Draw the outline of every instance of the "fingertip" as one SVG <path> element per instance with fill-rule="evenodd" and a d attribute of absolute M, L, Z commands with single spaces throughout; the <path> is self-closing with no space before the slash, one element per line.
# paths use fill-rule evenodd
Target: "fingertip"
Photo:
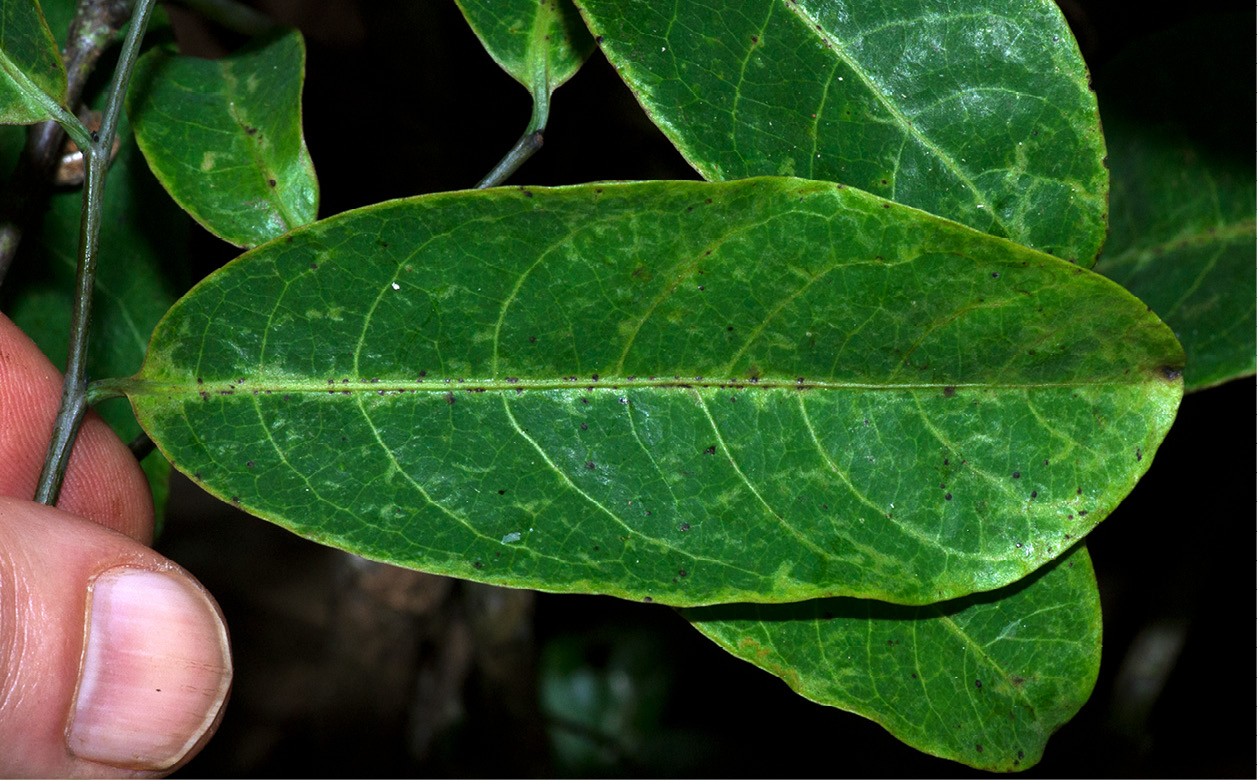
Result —
<path fill-rule="evenodd" d="M 0 497 L 0 776 L 101 777 L 158 776 L 179 767 L 198 751 L 219 723 L 231 683 L 232 665 L 225 623 L 216 603 L 192 575 L 155 552 L 99 525 L 32 502 Z"/>

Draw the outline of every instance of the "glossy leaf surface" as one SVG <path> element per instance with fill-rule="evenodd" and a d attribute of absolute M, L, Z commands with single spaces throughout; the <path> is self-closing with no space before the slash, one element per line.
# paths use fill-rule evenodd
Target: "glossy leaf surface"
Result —
<path fill-rule="evenodd" d="M 1111 236 L 1096 270 L 1117 281 L 1147 303 L 1172 327 L 1188 355 L 1184 376 L 1188 391 L 1211 386 L 1257 371 L 1257 286 L 1253 248 L 1257 237 L 1257 188 L 1254 183 L 1247 118 L 1252 115 L 1253 97 L 1242 82 L 1215 76 L 1243 68 L 1252 43 L 1243 36 L 1251 14 L 1226 24 L 1226 18 L 1171 32 L 1132 47 L 1110 67 L 1100 85 L 1113 179 Z M 1154 96 L 1177 92 L 1194 95 L 1195 104 L 1208 110 L 1197 112 L 1162 105 Z M 1171 64 L 1163 56 L 1168 44 L 1181 49 L 1184 55 Z"/>
<path fill-rule="evenodd" d="M 494 583 L 558 591 L 592 591 L 681 605 L 855 595 L 918 604 L 1003 586 L 1057 556 L 1115 507 L 1147 466 L 1176 411 L 1182 353 L 1171 333 L 1139 302 L 1111 282 L 1068 263 L 839 185 L 784 179 L 752 179 L 722 184 L 667 182 L 451 193 L 387 203 L 324 221 L 248 253 L 211 276 L 173 308 L 157 329 L 140 376 L 115 386 L 131 397 L 142 424 L 172 461 L 217 495 L 319 541 L 416 568 Z"/>
<path fill-rule="evenodd" d="M 946 8 L 927 0 L 892 3 L 826 3 L 819 0 L 762 0 L 719 7 L 654 0 L 576 0 L 604 51 L 654 121 L 705 179 L 723 180 L 760 175 L 783 175 L 837 181 L 1090 266 L 1104 241 L 1107 182 L 1102 134 L 1084 63 L 1058 8 L 1049 0 L 980 0 Z"/>
<path fill-rule="evenodd" d="M 179 205 L 212 233 L 240 247 L 255 246 L 317 219 L 318 184 L 302 133 L 301 102 L 305 52 L 300 34 L 294 31 L 266 38 L 231 57 L 213 61 L 177 55 L 166 49 L 154 49 L 139 60 L 126 103 L 140 147 L 154 173 Z"/>
<path fill-rule="evenodd" d="M 0 124 L 27 124 L 52 119 L 55 115 L 49 108 L 64 102 L 67 88 L 67 78 L 57 46 L 37 0 L 5 0 L 0 6 Z"/>
<path fill-rule="evenodd" d="M 733 604 L 683 611 L 694 626 L 734 655 L 783 678 L 792 689 L 813 701 L 857 713 L 878 723 L 904 742 L 925 752 L 989 771 L 1020 771 L 1038 762 L 1050 735 L 1077 712 L 1089 697 L 1099 670 L 1101 643 L 1100 599 L 1086 547 L 1079 546 L 1060 560 L 1011 586 L 993 592 L 920 607 L 897 606 L 869 600 L 825 599 L 786 605 Z"/>
<path fill-rule="evenodd" d="M 118 377 L 135 372 L 141 365 L 152 329 L 186 286 L 181 263 L 187 247 L 188 219 L 169 199 L 152 176 L 133 141 L 124 116 L 119 125 L 120 150 L 110 169 L 103 201 L 101 231 L 87 367 L 88 378 Z M 3 288 L 4 311 L 59 368 L 65 365 L 68 348 L 82 198 L 81 190 L 64 188 L 53 194 L 39 234 L 25 241 Z M 96 408 L 123 441 L 130 441 L 142 432 L 127 404 L 112 401 Z M 159 518 L 168 489 L 170 465 L 159 452 L 153 452 L 142 463 L 152 487 Z"/>
<path fill-rule="evenodd" d="M 593 50 L 594 42 L 570 0 L 457 0 L 457 4 L 473 30 L 492 58 L 509 74 L 536 96 L 541 90 L 547 95 L 574 75 Z"/>

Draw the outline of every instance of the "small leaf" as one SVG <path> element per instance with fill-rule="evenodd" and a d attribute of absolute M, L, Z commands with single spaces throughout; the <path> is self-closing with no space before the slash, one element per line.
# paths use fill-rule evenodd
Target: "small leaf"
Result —
<path fill-rule="evenodd" d="M 1257 294 L 1253 248 L 1257 235 L 1257 189 L 1254 185 L 1250 134 L 1245 131 L 1254 100 L 1241 83 L 1214 75 L 1240 69 L 1251 48 L 1244 19 L 1221 17 L 1141 41 L 1112 64 L 1100 83 L 1113 177 L 1111 235 L 1096 270 L 1118 282 L 1147 303 L 1175 332 L 1188 355 L 1184 376 L 1187 390 L 1202 389 L 1257 371 Z M 1215 107 L 1207 116 L 1195 118 L 1179 104 L 1167 111 L 1153 95 L 1192 94 L 1197 104 Z M 1172 64 L 1164 57 L 1167 44 L 1182 51 Z"/>
<path fill-rule="evenodd" d="M 172 203 L 153 178 L 135 146 L 125 117 L 119 118 L 120 151 L 111 166 L 103 199 L 100 240 L 87 368 L 89 378 L 112 377 L 138 370 L 154 327 L 185 287 L 182 261 L 187 246 L 188 220 Z M 35 341 L 55 366 L 63 366 L 67 356 L 82 202 L 81 190 L 60 190 L 53 195 L 40 232 L 25 241 L 3 288 L 3 309 L 18 326 Z M 127 405 L 108 401 L 96 409 L 123 441 L 130 441 L 142 431 Z M 161 453 L 152 453 L 142 462 L 152 486 L 159 519 L 168 487 L 170 467 Z"/>
<path fill-rule="evenodd" d="M 681 605 L 853 595 L 920 604 L 1003 586 L 1059 555 L 1117 505 L 1148 465 L 1181 399 L 1181 350 L 1168 330 L 1138 301 L 1109 281 L 1057 259 L 837 184 L 785 179 L 751 179 L 728 183 L 666 182 L 450 193 L 386 203 L 311 225 L 243 256 L 202 282 L 159 324 L 140 375 L 112 386 L 130 396 L 142 424 L 169 458 L 214 494 L 316 540 L 403 565 L 498 584 L 568 592 L 596 592 Z"/>
<path fill-rule="evenodd" d="M 1104 240 L 1107 184 L 1102 134 L 1084 63 L 1060 11 L 1051 0 L 976 0 L 948 9 L 926 0 L 890 3 L 825 3 L 820 0 L 762 0 L 719 7 L 654 0 L 576 0 L 602 48 L 649 115 L 706 180 L 724 180 L 761 175 L 784 175 L 838 181 L 1089 266 Z"/>
<path fill-rule="evenodd" d="M 304 75 L 305 44 L 297 31 L 267 37 L 231 57 L 213 61 L 177 55 L 161 47 L 140 58 L 126 102 L 139 145 L 158 179 L 179 205 L 211 232 L 230 243 L 246 247 L 257 245 L 317 219 L 318 185 L 301 128 L 301 92 Z"/>
<path fill-rule="evenodd" d="M 547 96 L 574 75 L 593 50 L 594 43 L 571 0 L 455 0 L 462 13 L 490 56 L 509 74 L 534 95 L 543 92 Z"/>
<path fill-rule="evenodd" d="M 792 689 L 813 701 L 859 714 L 884 726 L 894 736 L 919 750 L 989 771 L 1020 771 L 1038 763 L 1050 735 L 1073 716 L 1088 699 L 1097 677 L 1101 650 L 1101 617 L 1099 595 L 1086 547 L 1078 545 L 1072 552 L 1021 581 L 997 591 L 921 607 L 897 606 L 869 600 L 829 599 L 786 605 L 727 605 L 682 611 L 693 625 L 732 654 L 783 678 Z"/>
<path fill-rule="evenodd" d="M 37 0 L 4 0 L 0 5 L 0 124 L 28 124 L 57 118 L 58 114 L 52 110 L 66 101 L 67 79 L 59 51 Z"/>

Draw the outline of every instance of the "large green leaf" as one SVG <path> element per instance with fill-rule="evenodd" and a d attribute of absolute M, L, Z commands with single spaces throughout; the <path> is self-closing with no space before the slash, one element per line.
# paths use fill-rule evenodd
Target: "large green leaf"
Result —
<path fill-rule="evenodd" d="M 0 124 L 26 124 L 54 119 L 63 114 L 56 109 L 66 100 L 67 78 L 59 51 L 37 0 L 6 0 L 0 4 Z"/>
<path fill-rule="evenodd" d="M 140 375 L 112 386 L 130 396 L 142 424 L 171 460 L 216 495 L 317 540 L 408 566 L 494 583 L 559 591 L 592 591 L 681 605 L 852 595 L 921 604 L 1003 586 L 1057 556 L 1113 509 L 1147 467 L 1181 399 L 1181 350 L 1171 333 L 1138 301 L 1103 277 L 1009 242 L 832 183 L 750 178 L 733 183 L 665 182 L 440 194 L 383 204 L 321 222 L 246 254 L 202 282 L 159 324 Z"/>
<path fill-rule="evenodd" d="M 792 689 L 811 700 L 866 716 L 914 748 L 988 771 L 1021 771 L 1038 762 L 1049 736 L 1083 706 L 1095 684 L 1100 660 L 1101 620 L 1099 596 L 1089 556 L 1081 544 L 1068 555 L 1023 580 L 998 591 L 920 607 L 903 607 L 869 600 L 829 599 L 786 605 L 725 605 L 683 611 L 695 627 L 733 654 L 783 678 Z"/>
<path fill-rule="evenodd" d="M 455 0 L 465 18 L 492 58 L 509 74 L 533 94 L 546 96 L 576 73 L 593 49 L 594 41 L 569 0 Z"/>
<path fill-rule="evenodd" d="M 140 367 L 153 328 L 186 286 L 181 262 L 187 246 L 188 221 L 155 182 L 133 141 L 125 116 L 119 124 L 120 151 L 111 166 L 104 197 L 87 371 L 89 377 L 112 377 L 134 372 Z M 3 307 L 13 321 L 34 340 L 55 365 L 62 366 L 67 356 L 82 201 L 80 189 L 58 191 L 53 195 L 39 235 L 28 237 L 4 286 Z M 109 401 L 96 409 L 124 441 L 130 441 L 142 431 L 127 405 Z M 153 490 L 159 518 L 168 489 L 170 466 L 159 452 L 153 452 L 142 462 Z"/>
<path fill-rule="evenodd" d="M 1242 18 L 1207 20 L 1139 43 L 1110 67 L 1100 85 L 1113 177 L 1111 238 L 1096 269 L 1131 290 L 1170 325 L 1186 350 L 1185 383 L 1189 390 L 1212 386 L 1257 371 L 1257 286 L 1254 269 L 1257 203 L 1248 122 L 1253 113 L 1253 95 L 1243 82 L 1215 76 L 1244 68 L 1252 47 L 1246 32 L 1252 21 L 1251 13 Z M 1210 107 L 1204 116 L 1162 104 L 1157 95 L 1193 94 L 1197 105 Z M 1168 45 L 1182 52 L 1171 63 L 1164 55 Z"/>
<path fill-rule="evenodd" d="M 600 45 L 651 117 L 705 179 L 720 180 L 771 174 L 839 181 L 1090 266 L 1104 241 L 1107 182 L 1102 134 L 1085 67 L 1069 29 L 1052 0 L 979 0 L 942 7 L 930 0 L 889 3 L 826 3 L 819 0 L 761 0 L 721 6 L 653 0 L 576 0 Z"/>
<path fill-rule="evenodd" d="M 213 61 L 177 55 L 166 49 L 156 49 L 140 58 L 126 102 L 139 145 L 159 181 L 190 215 L 214 234 L 238 246 L 255 246 L 317 218 L 318 184 L 302 133 L 301 102 L 305 52 L 300 33 L 292 31 L 270 36 L 228 58 Z"/>

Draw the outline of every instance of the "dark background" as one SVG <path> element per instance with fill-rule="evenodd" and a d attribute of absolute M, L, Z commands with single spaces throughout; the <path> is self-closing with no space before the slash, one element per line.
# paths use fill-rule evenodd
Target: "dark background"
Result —
<path fill-rule="evenodd" d="M 553 774 L 752 776 L 946 776 L 975 774 L 964 766 L 919 754 L 860 717 L 810 703 L 788 690 L 781 681 L 722 652 L 668 609 L 610 599 L 498 590 L 360 562 L 230 509 L 177 476 L 160 550 L 186 566 L 218 596 L 232 631 L 238 675 L 220 733 L 180 776 L 548 775 Z M 1252 378 L 1188 396 L 1148 474 L 1124 503 L 1088 538 L 1104 606 L 1105 642 L 1099 681 L 1088 705 L 1050 741 L 1044 760 L 1027 776 L 1252 776 L 1249 598 L 1253 572 L 1240 539 L 1252 526 L 1254 457 L 1246 432 L 1255 392 Z M 492 63 L 449 0 L 269 0 L 254 5 L 303 30 L 309 47 L 304 105 L 307 141 L 322 184 L 321 217 L 385 199 L 472 186 L 519 137 L 531 113 L 527 93 Z M 545 146 L 511 181 L 539 185 L 622 179 L 698 178 L 644 114 L 599 52 L 554 96 Z M 1061 2 L 1094 74 L 1129 42 L 1220 10 L 1253 11 L 1234 3 Z M 1240 69 L 1167 50 L 1175 65 L 1208 81 L 1241 81 L 1245 101 L 1214 103 L 1200 122 L 1235 127 L 1248 156 L 1253 116 L 1249 48 L 1239 52 Z M 596 691 L 602 725 L 544 716 L 537 697 L 542 687 Z M 175 18 L 184 47 L 206 55 L 227 53 L 244 39 L 184 15 Z M 192 253 L 198 277 L 234 256 L 233 249 L 199 233 Z M 568 750 L 553 750 L 549 734 L 565 734 Z M 1240 16 L 1245 37 L 1254 19 Z M 1164 94 L 1169 107 L 1183 95 Z"/>

